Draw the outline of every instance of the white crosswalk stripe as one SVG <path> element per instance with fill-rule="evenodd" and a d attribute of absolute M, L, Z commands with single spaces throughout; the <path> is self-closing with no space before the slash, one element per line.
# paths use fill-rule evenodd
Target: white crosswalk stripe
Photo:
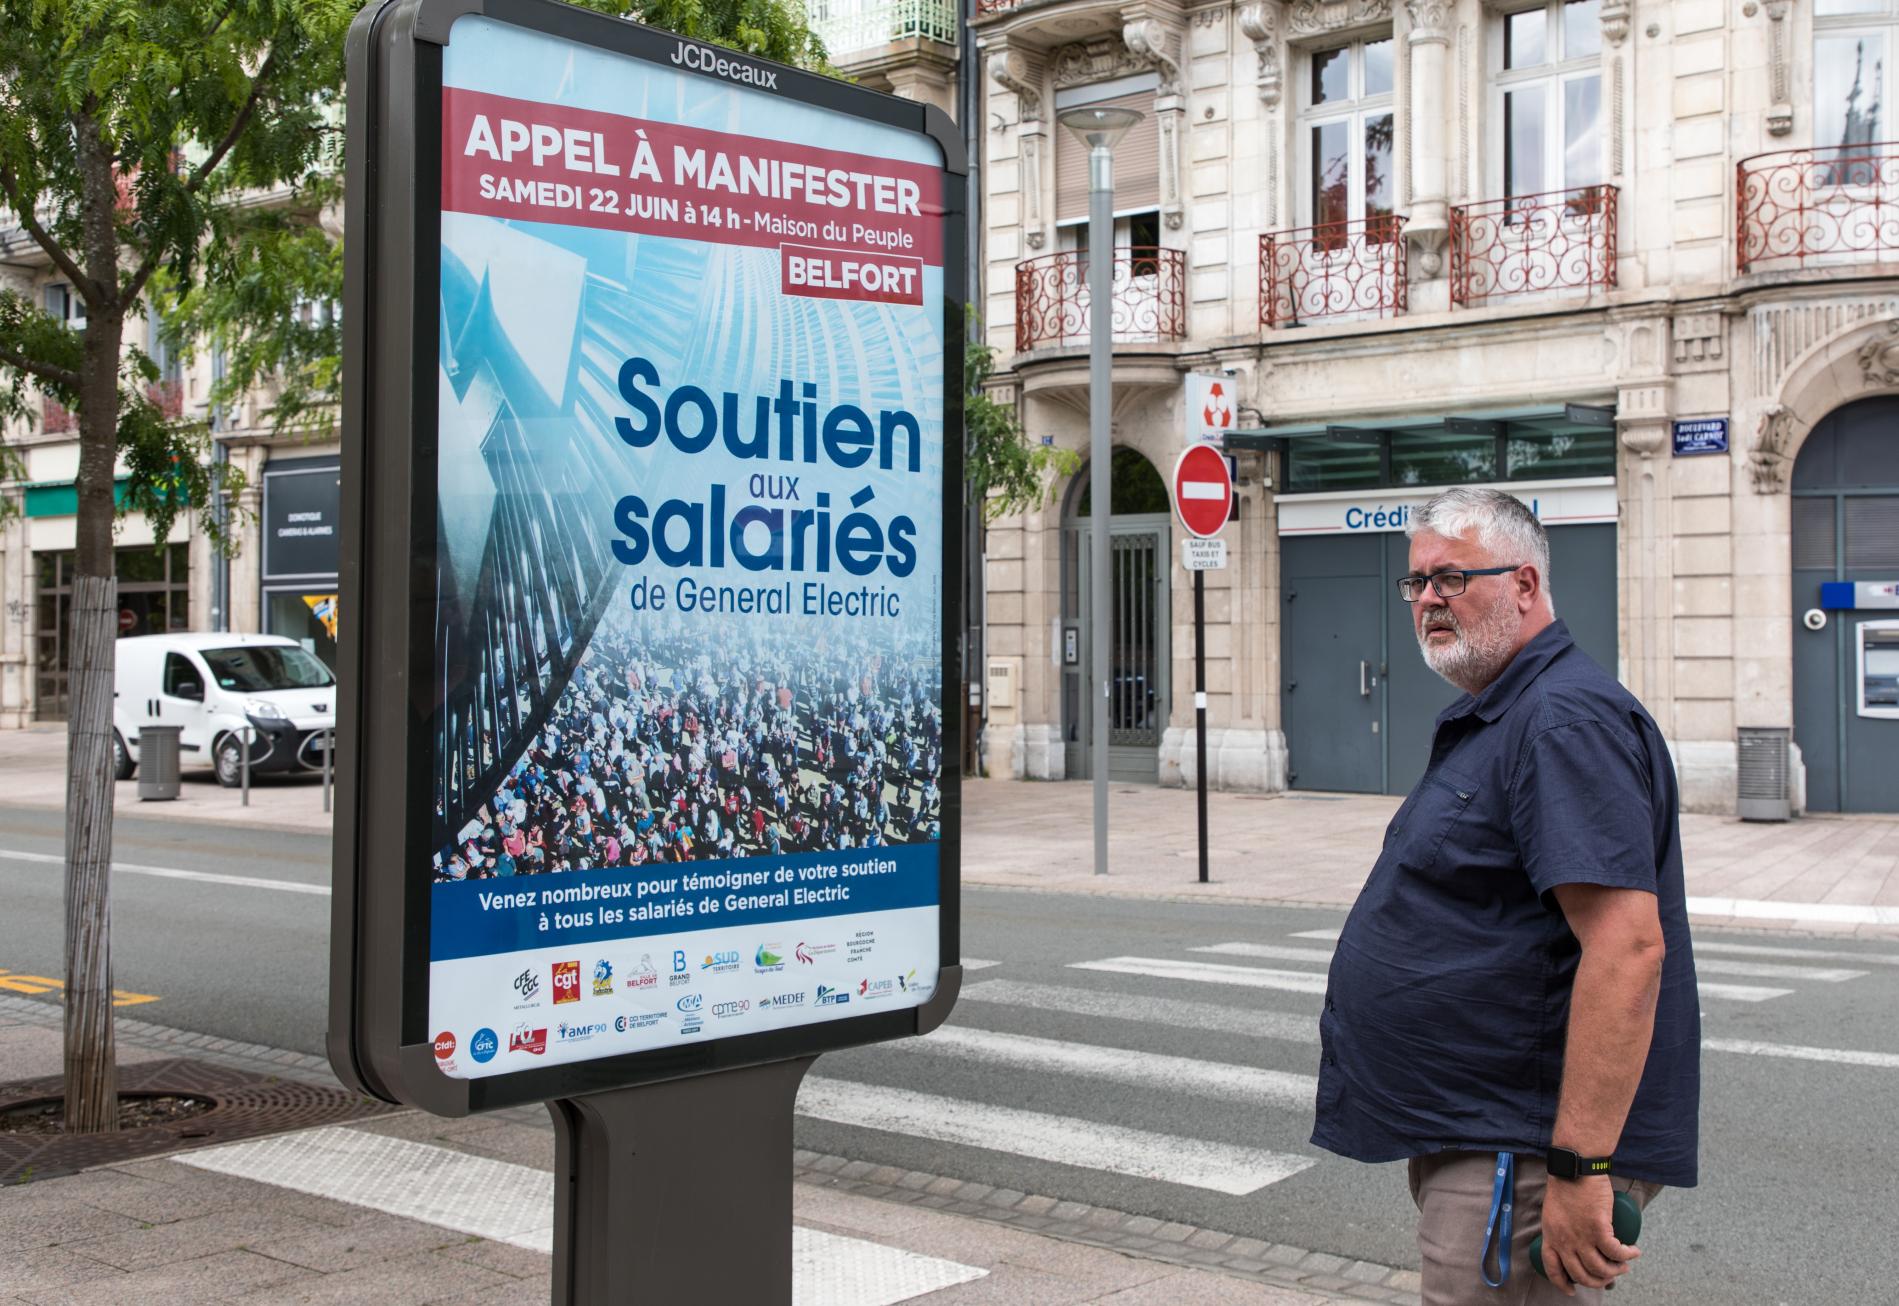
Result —
<path fill-rule="evenodd" d="M 1831 949 L 1754 945 L 1696 938 L 1693 942 L 1693 951 L 1698 958 L 1705 954 L 1719 954 L 1800 960 L 1847 960 L 1862 965 L 1866 964 L 1899 966 L 1899 954 L 1870 954 Z"/>
<path fill-rule="evenodd" d="M 1246 1195 L 1312 1167 L 1318 1158 L 1147 1131 L 883 1086 L 814 1076 L 806 1079 L 797 1104 L 800 1115 L 940 1142 L 1013 1153 L 1045 1161 L 1200 1188 L 1231 1195 Z"/>
<path fill-rule="evenodd" d="M 948 1025 L 921 1039 L 902 1040 L 891 1045 L 894 1049 L 918 1054 L 951 1056 L 963 1061 L 1007 1068 L 1072 1074 L 1076 1076 L 1265 1105 L 1310 1104 L 1318 1086 L 1313 1076 L 1197 1059 Z"/>
<path fill-rule="evenodd" d="M 1314 1044 L 1319 1042 L 1317 1015 L 1299 1015 L 1195 1001 L 1126 994 L 1102 990 L 991 979 L 963 989 L 959 1002 L 992 1003 L 1004 1007 L 1066 1013 L 1199 1030 L 1215 1033 Z"/>
<path fill-rule="evenodd" d="M 1816 967 L 1696 957 L 1697 973 L 1728 975 L 1745 977 L 1838 983 L 1864 977 L 1868 972 L 1860 970 Z"/>
<path fill-rule="evenodd" d="M 1292 947 L 1241 942 L 1231 942 L 1190 948 L 1190 952 L 1254 958 L 1264 960 L 1305 961 L 1328 965 L 1334 955 L 1331 949 Z"/>
<path fill-rule="evenodd" d="M 1326 974 L 1134 956 L 1125 956 L 1071 964 L 1070 969 L 1146 976 L 1156 978 L 1193 981 L 1323 995 L 1327 982 Z"/>
<path fill-rule="evenodd" d="M 1342 930 L 1334 928 L 1332 929 L 1317 929 L 1292 933 L 1289 937 L 1307 939 L 1327 941 L 1337 941 L 1341 934 Z"/>
<path fill-rule="evenodd" d="M 1899 1069 L 1899 1054 L 1782 1044 L 1741 1039 L 1703 1038 L 1703 1050 L 1779 1058 L 1788 1058 L 1892 1069 Z"/>
<path fill-rule="evenodd" d="M 1794 991 L 1790 989 L 1704 981 L 1698 981 L 1698 993 L 1704 999 L 1710 998 L 1755 1003 L 1763 1002 L 1788 995 Z"/>

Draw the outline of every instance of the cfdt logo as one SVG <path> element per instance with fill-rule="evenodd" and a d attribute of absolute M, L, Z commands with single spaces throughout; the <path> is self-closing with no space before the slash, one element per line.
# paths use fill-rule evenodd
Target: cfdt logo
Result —
<path fill-rule="evenodd" d="M 554 963 L 552 967 L 553 999 L 554 1003 L 559 1004 L 579 1001 L 582 996 L 580 988 L 580 964 L 578 960 Z"/>
<path fill-rule="evenodd" d="M 498 1052 L 498 1038 L 494 1030 L 484 1027 L 476 1032 L 470 1041 L 469 1047 L 470 1055 L 477 1063 L 484 1064 L 492 1060 Z"/>
<path fill-rule="evenodd" d="M 438 1060 L 446 1061 L 453 1057 L 457 1047 L 457 1041 L 453 1032 L 445 1031 L 436 1036 L 434 1043 L 434 1055 Z"/>

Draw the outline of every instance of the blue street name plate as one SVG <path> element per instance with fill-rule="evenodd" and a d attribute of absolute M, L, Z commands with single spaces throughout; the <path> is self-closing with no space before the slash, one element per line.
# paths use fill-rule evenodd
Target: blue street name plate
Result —
<path fill-rule="evenodd" d="M 1672 423 L 1673 452 L 1676 456 L 1724 453 L 1729 450 L 1729 422 L 1725 417 L 1704 419 L 1677 420 Z"/>

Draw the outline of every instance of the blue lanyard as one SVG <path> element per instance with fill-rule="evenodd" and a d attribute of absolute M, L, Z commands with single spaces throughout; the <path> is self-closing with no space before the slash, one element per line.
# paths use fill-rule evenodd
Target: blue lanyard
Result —
<path fill-rule="evenodd" d="M 1480 1272 L 1486 1285 L 1494 1289 L 1502 1288 L 1507 1283 L 1510 1272 L 1514 1193 L 1514 1153 L 1498 1152 L 1492 1202 L 1483 1245 L 1480 1255 Z M 1489 1269 L 1490 1250 L 1494 1239 L 1497 1245 L 1498 1277 L 1492 1280 Z"/>

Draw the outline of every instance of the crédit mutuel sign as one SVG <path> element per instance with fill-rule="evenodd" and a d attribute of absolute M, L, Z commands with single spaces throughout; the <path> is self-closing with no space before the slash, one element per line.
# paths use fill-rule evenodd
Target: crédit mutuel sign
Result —
<path fill-rule="evenodd" d="M 360 114 L 352 71 L 350 382 L 344 465 L 345 602 L 361 604 L 343 680 L 354 689 L 338 828 L 337 1065 L 379 1096 L 453 1113 L 666 1080 L 918 1033 L 946 1015 L 956 982 L 958 533 L 963 179 L 955 130 L 922 106 L 563 7 L 492 0 L 480 8 L 407 0 L 416 35 L 360 83 L 378 102 Z"/>
<path fill-rule="evenodd" d="M 1412 512 L 1444 487 L 1425 487 L 1372 493 L 1349 491 L 1280 495 L 1276 503 L 1280 535 L 1362 534 L 1404 531 Z M 1616 522 L 1618 510 L 1613 477 L 1513 483 L 1503 487 L 1524 500 L 1546 526 Z"/>

